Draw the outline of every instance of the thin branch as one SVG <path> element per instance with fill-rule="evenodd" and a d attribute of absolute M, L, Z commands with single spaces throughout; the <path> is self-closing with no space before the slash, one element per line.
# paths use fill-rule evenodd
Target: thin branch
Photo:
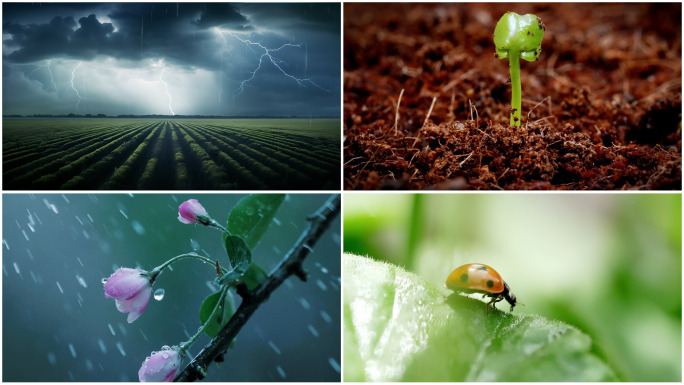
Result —
<path fill-rule="evenodd" d="M 295 274 L 302 280 L 306 280 L 306 273 L 302 266 L 303 261 L 312 251 L 314 246 L 318 240 L 328 228 L 340 210 L 340 194 L 335 194 L 330 197 L 315 213 L 307 218 L 309 225 L 285 256 L 278 267 L 253 291 L 248 290 L 244 287 L 240 289 L 243 300 L 236 312 L 215 338 L 211 340 L 187 366 L 175 377 L 174 382 L 200 380 L 204 378 L 211 363 L 215 361 L 221 361 L 231 342 L 252 315 L 286 279 Z"/>

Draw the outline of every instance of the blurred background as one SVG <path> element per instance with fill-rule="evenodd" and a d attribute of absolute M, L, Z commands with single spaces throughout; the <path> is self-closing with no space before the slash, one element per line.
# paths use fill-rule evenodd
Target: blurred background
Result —
<path fill-rule="evenodd" d="M 346 194 L 344 198 L 344 251 L 383 260 L 403 267 L 425 278 L 437 287 L 443 287 L 448 273 L 462 264 L 476 262 L 488 264 L 499 272 L 523 306 L 517 306 L 514 312 L 540 315 L 572 324 L 593 338 L 593 351 L 608 363 L 623 381 L 682 381 L 682 199 L 681 194 Z"/>
<path fill-rule="evenodd" d="M 189 339 L 200 327 L 199 308 L 204 298 L 216 290 L 211 283 L 216 276 L 215 268 L 193 259 L 183 259 L 164 271 L 155 281 L 154 289 L 164 288 L 162 301 L 151 300 L 145 312 L 132 324 L 126 323 L 127 314 L 117 312 L 114 299 L 105 299 L 101 279 L 108 277 L 119 267 L 152 269 L 174 256 L 193 251 L 214 259 L 228 260 L 222 245 L 221 231 L 197 225 L 184 225 L 177 220 L 179 204 L 188 199 L 197 198 L 214 219 L 225 225 L 230 210 L 245 194 L 3 194 L 2 273 L 3 305 L 3 381 L 138 381 L 138 371 L 145 358 L 165 345 L 176 345 Z M 210 366 L 206 381 L 340 381 L 340 220 L 338 216 L 303 264 L 310 275 L 307 283 L 292 276 L 261 306 L 238 334 L 234 348 L 225 355 L 225 363 Z M 289 194 L 277 213 L 272 225 L 253 252 L 253 259 L 270 273 L 307 227 L 306 217 L 322 206 L 329 194 Z M 188 351 L 195 356 L 210 340 L 203 335 Z"/>

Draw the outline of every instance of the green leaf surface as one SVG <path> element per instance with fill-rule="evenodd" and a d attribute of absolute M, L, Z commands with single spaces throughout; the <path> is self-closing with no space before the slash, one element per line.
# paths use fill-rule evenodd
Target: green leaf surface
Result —
<path fill-rule="evenodd" d="M 247 286 L 249 290 L 254 290 L 268 274 L 266 272 L 261 266 L 254 262 L 252 262 L 247 270 L 243 275 L 241 279 Z"/>
<path fill-rule="evenodd" d="M 589 337 L 574 327 L 564 323 L 546 319 L 540 316 L 511 314 L 497 310 L 486 315 L 484 302 L 431 285 L 422 278 L 394 265 L 345 253 L 343 262 L 344 290 L 344 381 L 419 381 L 423 382 L 444 381 L 607 381 L 616 380 L 614 373 L 607 365 L 590 352 L 592 342 Z"/>
<path fill-rule="evenodd" d="M 237 204 L 230 212 L 227 225 L 227 230 L 232 234 L 243 237 L 250 249 L 254 249 L 259 242 L 261 238 L 271 224 L 276 213 L 285 198 L 285 194 L 253 194 L 242 199 Z"/>
<path fill-rule="evenodd" d="M 204 331 L 210 338 L 214 338 L 228 321 L 235 312 L 235 304 L 231 293 L 226 288 L 226 293 L 221 304 L 219 305 L 222 291 L 217 292 L 210 295 L 204 300 L 200 308 L 199 316 L 202 325 L 206 325 Z M 216 306 L 220 306 L 212 318 L 211 316 Z"/>
<path fill-rule="evenodd" d="M 247 270 L 251 262 L 252 256 L 251 251 L 246 242 L 241 236 L 233 235 L 224 235 L 223 239 L 225 248 L 234 271 L 238 272 L 240 275 Z"/>

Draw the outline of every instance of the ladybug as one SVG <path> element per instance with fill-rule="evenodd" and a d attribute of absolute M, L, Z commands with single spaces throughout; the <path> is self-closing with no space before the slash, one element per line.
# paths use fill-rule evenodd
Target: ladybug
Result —
<path fill-rule="evenodd" d="M 516 297 L 510 290 L 509 286 L 501 277 L 499 273 L 488 265 L 477 263 L 470 263 L 458 267 L 447 277 L 446 286 L 455 291 L 467 293 L 482 293 L 484 298 L 488 296 L 492 298 L 486 305 L 487 313 L 490 305 L 496 309 L 495 304 L 505 299 L 511 306 L 510 311 L 515 307 L 517 302 Z"/>

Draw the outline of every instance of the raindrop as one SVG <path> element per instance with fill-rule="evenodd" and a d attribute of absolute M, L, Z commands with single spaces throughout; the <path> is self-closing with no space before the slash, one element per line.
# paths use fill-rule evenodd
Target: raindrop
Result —
<path fill-rule="evenodd" d="M 26 250 L 27 254 L 32 261 L 34 258 L 32 252 L 28 249 Z"/>
<path fill-rule="evenodd" d="M 47 199 L 43 199 L 43 201 L 47 208 L 54 212 L 56 214 L 58 214 L 59 213 L 57 208 L 55 205 L 48 202 Z"/>
<path fill-rule="evenodd" d="M 297 300 L 302 306 L 305 310 L 309 310 L 311 306 L 310 305 L 308 301 L 304 298 L 300 298 L 296 297 Z"/>
<path fill-rule="evenodd" d="M 89 215 L 91 214 L 87 214 L 88 219 L 92 222 L 94 222 L 93 218 Z"/>
<path fill-rule="evenodd" d="M 119 211 L 124 217 L 124 218 L 128 219 L 128 217 L 123 210 L 120 209 Z"/>
<path fill-rule="evenodd" d="M 313 249 L 310 245 L 306 244 L 305 244 L 303 245 L 302 246 L 302 247 L 309 251 L 311 253 L 313 253 Z"/>
<path fill-rule="evenodd" d="M 269 339 L 268 343 L 271 348 L 277 353 L 275 354 L 281 355 L 281 352 L 279 348 L 270 340 Z"/>
<path fill-rule="evenodd" d="M 311 332 L 314 337 L 318 338 L 319 336 L 319 334 L 317 330 L 315 329 L 313 325 L 309 324 L 307 327 L 310 332 Z"/>
<path fill-rule="evenodd" d="M 148 338 L 144 333 L 142 330 L 143 329 L 139 329 L 140 332 L 143 338 L 143 339 L 147 341 L 148 339 Z"/>
<path fill-rule="evenodd" d="M 279 366 L 277 366 L 276 369 L 277 370 L 279 375 L 280 375 L 282 379 L 284 379 L 286 378 L 286 374 L 283 369 Z"/>
<path fill-rule="evenodd" d="M 109 329 L 112 334 L 113 335 L 115 336 L 116 334 L 114 330 L 114 329 L 111 324 L 108 324 Z"/>
<path fill-rule="evenodd" d="M 32 232 L 36 233 L 35 232 L 35 230 L 33 226 L 29 223 L 30 224 L 27 224 L 28 227 L 31 231 Z"/>
<path fill-rule="evenodd" d="M 131 224 L 132 224 L 133 229 L 135 230 L 138 235 L 144 235 L 146 231 L 144 227 L 137 221 L 133 220 Z"/>
<path fill-rule="evenodd" d="M 90 359 L 87 359 L 85 362 L 85 364 L 86 370 L 91 371 L 94 369 L 93 364 Z"/>
<path fill-rule="evenodd" d="M 278 225 L 276 226 L 281 226 L 282 224 L 282 222 L 276 218 L 274 216 L 273 220 L 274 224 Z"/>
<path fill-rule="evenodd" d="M 329 282 L 330 285 L 334 290 L 339 291 L 339 287 L 334 280 L 332 280 L 330 281 Z"/>
<path fill-rule="evenodd" d="M 117 342 L 116 345 L 117 348 L 121 354 L 121 355 L 125 357 L 126 356 L 126 352 L 125 352 L 121 343 L 122 342 Z"/>
<path fill-rule="evenodd" d="M 107 349 L 102 339 L 98 339 L 98 345 L 103 354 L 105 354 L 107 353 Z"/>
<path fill-rule="evenodd" d="M 57 281 L 56 283 L 59 290 L 61 294 L 64 294 L 64 292 L 59 282 Z"/>
<path fill-rule="evenodd" d="M 28 241 L 29 239 L 28 235 L 25 230 L 22 230 L 22 233 L 25 239 Z"/>
<path fill-rule="evenodd" d="M 5 246 L 7 250 L 9 250 L 9 246 L 6 240 L 4 239 L 3 238 L 3 243 Z"/>
<path fill-rule="evenodd" d="M 190 240 L 191 248 L 196 251 L 197 251 L 201 248 L 200 247 L 199 243 L 195 240 L 191 238 Z"/>
<path fill-rule="evenodd" d="M 83 229 L 82 234 L 85 239 L 90 239 L 90 237 L 89 233 L 85 230 L 84 231 Z"/>
<path fill-rule="evenodd" d="M 84 265 L 80 258 L 78 257 L 77 256 L 77 260 L 82 267 L 84 267 Z"/>
<path fill-rule="evenodd" d="M 341 238 L 339 234 L 335 233 L 332 233 L 331 236 L 336 245 L 338 245 L 339 246 L 341 242 Z"/>
<path fill-rule="evenodd" d="M 317 278 L 316 283 L 322 291 L 327 291 L 327 287 L 324 282 L 322 282 L 319 278 L 318 280 Z"/>
<path fill-rule="evenodd" d="M 13 264 L 15 270 L 17 274 L 21 276 L 20 270 L 18 265 L 15 261 Z"/>
<path fill-rule="evenodd" d="M 323 309 L 320 313 L 321 316 L 326 323 L 330 323 L 331 322 L 331 318 Z"/>
<path fill-rule="evenodd" d="M 80 285 L 84 287 L 85 288 L 87 288 L 87 285 L 85 281 L 81 276 L 77 275 L 76 274 L 76 278 Z"/>
<path fill-rule="evenodd" d="M 123 324 L 119 323 L 117 325 L 123 336 L 126 336 L 127 334 L 127 330 Z"/>
<path fill-rule="evenodd" d="M 164 298 L 165 290 L 162 288 L 158 288 L 154 293 L 154 299 L 158 301 L 160 301 Z"/>
<path fill-rule="evenodd" d="M 330 357 L 328 361 L 329 363 L 337 373 L 340 373 L 341 369 L 340 366 L 334 358 Z"/>
<path fill-rule="evenodd" d="M 74 347 L 73 344 L 69 343 L 68 346 L 69 349 L 73 358 L 76 358 L 77 355 Z"/>
<path fill-rule="evenodd" d="M 55 364 L 56 366 L 57 360 L 56 355 L 52 352 L 48 352 L 47 356 L 48 360 L 49 363 L 54 366 Z"/>

